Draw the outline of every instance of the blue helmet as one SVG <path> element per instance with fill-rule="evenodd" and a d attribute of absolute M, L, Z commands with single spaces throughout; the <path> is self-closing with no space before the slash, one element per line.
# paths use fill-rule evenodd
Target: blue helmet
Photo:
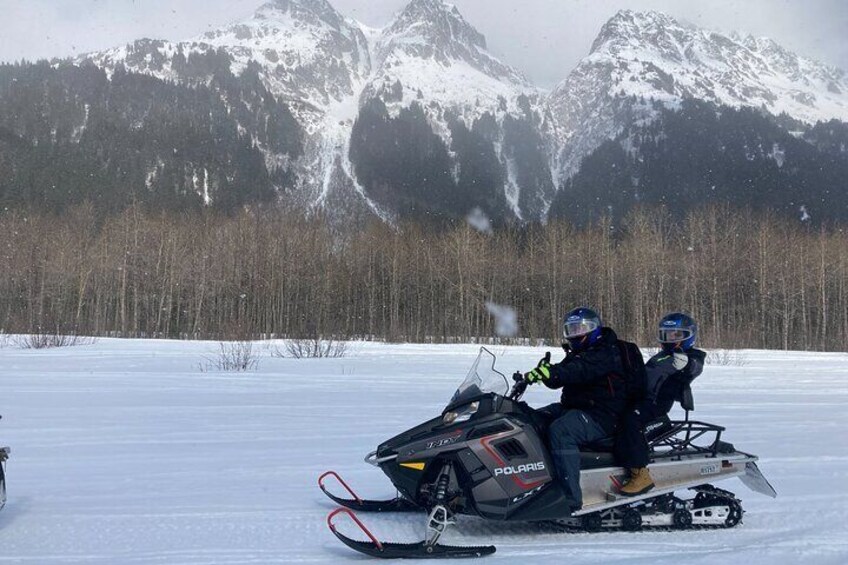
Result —
<path fill-rule="evenodd" d="M 601 335 L 602 325 L 599 315 L 592 309 L 585 307 L 579 307 L 572 310 L 565 315 L 563 323 L 563 335 L 570 345 L 573 350 L 578 351 L 589 347 L 598 341 Z"/>
<path fill-rule="evenodd" d="M 686 314 L 678 312 L 667 314 L 659 323 L 658 330 L 658 338 L 664 350 L 668 351 L 679 350 L 687 351 L 693 347 L 697 337 L 698 327 L 694 319 Z"/>

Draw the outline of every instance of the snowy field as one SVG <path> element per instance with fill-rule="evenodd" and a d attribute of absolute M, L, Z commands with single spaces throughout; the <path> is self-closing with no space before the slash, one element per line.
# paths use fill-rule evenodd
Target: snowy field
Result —
<path fill-rule="evenodd" d="M 361 461 L 379 442 L 439 412 L 476 356 L 477 347 L 356 344 L 347 358 L 316 360 L 276 359 L 263 349 L 259 369 L 249 374 L 202 373 L 197 366 L 217 349 L 217 343 L 125 340 L 101 340 L 94 345 L 48 350 L 0 349 L 0 444 L 13 447 L 8 470 L 9 502 L 0 515 L 0 563 L 177 564 L 358 563 L 366 559 L 342 546 L 327 529 L 323 518 L 334 507 L 316 487 L 316 478 L 323 470 L 336 469 L 366 496 L 377 497 L 394 493 L 385 476 Z M 747 511 L 742 525 L 732 530 L 584 534 L 546 531 L 530 525 L 498 525 L 464 517 L 443 541 L 450 544 L 495 544 L 499 551 L 487 561 L 506 563 L 770 563 L 848 563 L 848 355 L 745 351 L 745 366 L 708 366 L 694 386 L 697 418 L 728 426 L 727 440 L 761 457 L 760 466 L 780 494 L 776 501 L 748 491 L 736 478 L 718 485 L 739 494 Z M 411 542 L 422 537 L 422 515 L 364 515 L 380 538 Z M 494 347 L 503 372 L 530 368 L 542 356 L 543 349 Z M 541 389 L 527 394 L 531 405 L 553 402 L 556 393 Z"/>

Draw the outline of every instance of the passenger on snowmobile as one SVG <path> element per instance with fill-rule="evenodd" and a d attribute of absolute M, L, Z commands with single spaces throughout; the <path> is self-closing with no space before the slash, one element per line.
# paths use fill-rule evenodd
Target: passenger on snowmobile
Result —
<path fill-rule="evenodd" d="M 649 450 L 644 431 L 646 425 L 667 415 L 676 401 L 682 402 L 684 391 L 702 371 L 706 353 L 693 347 L 697 336 L 697 324 L 691 317 L 682 313 L 676 312 L 667 315 L 659 322 L 658 337 L 662 349 L 646 363 L 647 386 L 646 397 L 635 408 L 629 409 L 623 415 L 616 441 L 616 456 L 619 463 L 630 472 L 630 478 L 619 491 L 626 496 L 637 496 L 649 491 L 655 486 L 648 469 Z"/>
<path fill-rule="evenodd" d="M 548 440 L 557 478 L 577 510 L 582 507 L 582 495 L 580 487 L 580 448 L 595 443 L 615 433 L 619 420 L 626 408 L 626 393 L 625 372 L 616 334 L 611 328 L 603 327 L 597 312 L 585 307 L 578 307 L 565 315 L 563 329 L 567 353 L 563 361 L 552 365 L 545 359 L 533 370 L 524 375 L 527 383 L 543 382 L 550 389 L 562 389 L 561 401 L 539 410 L 549 419 Z"/>

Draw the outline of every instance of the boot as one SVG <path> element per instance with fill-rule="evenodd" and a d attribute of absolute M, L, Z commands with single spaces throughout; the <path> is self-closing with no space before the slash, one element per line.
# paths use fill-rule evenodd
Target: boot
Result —
<path fill-rule="evenodd" d="M 626 496 L 636 496 L 644 494 L 653 489 L 655 485 L 646 466 L 642 468 L 634 468 L 630 469 L 630 478 L 620 489 L 620 494 Z"/>

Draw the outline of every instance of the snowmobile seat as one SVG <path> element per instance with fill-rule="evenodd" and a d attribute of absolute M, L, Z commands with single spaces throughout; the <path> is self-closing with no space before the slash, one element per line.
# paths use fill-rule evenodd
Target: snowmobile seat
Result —
<path fill-rule="evenodd" d="M 649 443 L 654 439 L 668 430 L 672 427 L 671 421 L 667 414 L 646 424 L 644 428 L 644 432 L 646 439 Z"/>
<path fill-rule="evenodd" d="M 581 451 L 602 452 L 612 452 L 614 448 L 615 436 L 607 436 L 589 444 L 584 445 Z"/>
<path fill-rule="evenodd" d="M 615 438 L 612 436 L 608 436 L 590 444 L 583 446 L 580 453 L 581 468 L 586 469 L 614 466 L 616 465 L 613 451 Z"/>
<path fill-rule="evenodd" d="M 580 465 L 581 469 L 591 469 L 607 467 L 613 467 L 618 466 L 613 453 L 608 451 L 580 451 Z"/>

